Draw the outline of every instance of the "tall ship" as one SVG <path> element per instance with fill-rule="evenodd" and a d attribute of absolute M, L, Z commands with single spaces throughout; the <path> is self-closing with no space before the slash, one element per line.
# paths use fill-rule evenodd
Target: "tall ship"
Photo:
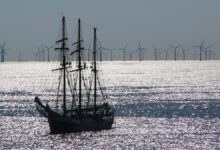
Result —
<path fill-rule="evenodd" d="M 60 53 L 61 59 L 59 68 L 52 70 L 53 71 L 60 71 L 59 84 L 57 94 L 56 104 L 55 107 L 42 103 L 39 97 L 35 97 L 34 101 L 37 106 L 37 110 L 46 117 L 47 116 L 51 134 L 59 134 L 75 132 L 88 131 L 96 131 L 100 130 L 111 129 L 114 121 L 114 108 L 106 102 L 105 103 L 101 103 L 105 97 L 102 90 L 99 79 L 99 74 L 97 68 L 96 56 L 97 48 L 97 38 L 96 34 L 97 28 L 93 28 L 94 32 L 93 47 L 93 58 L 91 66 L 87 67 L 86 63 L 82 61 L 82 53 L 84 49 L 82 46 L 81 31 L 81 23 L 79 18 L 78 21 L 78 26 L 77 41 L 73 44 L 76 45 L 76 50 L 72 52 L 69 52 L 69 48 L 67 46 L 66 23 L 64 15 L 62 18 L 62 38 L 55 43 L 59 45 L 59 47 L 54 49 Z M 73 55 L 77 58 L 76 61 L 76 68 L 72 70 L 72 63 L 66 59 L 69 55 Z M 85 77 L 83 73 L 85 70 L 90 73 L 90 77 L 85 82 Z M 69 90 L 72 96 L 67 96 L 67 90 Z M 61 96 L 62 98 L 61 102 L 58 102 L 58 100 Z M 102 94 L 98 95 L 98 90 Z M 69 79 L 71 75 L 73 78 Z M 101 96 L 102 100 L 99 100 Z"/>

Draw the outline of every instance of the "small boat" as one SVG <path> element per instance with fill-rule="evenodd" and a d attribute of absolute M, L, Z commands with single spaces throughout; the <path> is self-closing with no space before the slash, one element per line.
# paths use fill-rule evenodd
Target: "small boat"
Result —
<path fill-rule="evenodd" d="M 75 132 L 88 131 L 96 131 L 100 130 L 111 129 L 114 121 L 114 108 L 106 102 L 102 104 L 98 103 L 97 99 L 101 97 L 104 99 L 104 97 L 98 95 L 98 90 L 103 94 L 102 88 L 97 86 L 100 86 L 100 82 L 98 77 L 98 73 L 96 59 L 96 45 L 97 41 L 96 36 L 96 28 L 94 28 L 93 54 L 92 67 L 86 67 L 86 64 L 82 62 L 82 52 L 83 50 L 81 36 L 81 26 L 80 19 L 78 19 L 78 38 L 76 43 L 77 49 L 69 55 L 77 55 L 77 68 L 73 70 L 69 70 L 73 67 L 71 61 L 67 61 L 68 48 L 66 43 L 68 39 L 66 36 L 65 22 L 65 18 L 63 15 L 62 20 L 62 38 L 56 42 L 60 47 L 54 49 L 59 51 L 61 55 L 60 68 L 52 70 L 55 71 L 60 71 L 60 77 L 59 83 L 62 82 L 62 99 L 61 103 L 59 108 L 57 101 L 55 108 L 47 104 L 43 104 L 39 98 L 35 97 L 34 101 L 37 105 L 37 109 L 43 116 L 47 117 L 50 129 L 50 134 L 59 134 Z M 83 71 L 89 68 L 92 76 L 89 81 L 87 86 L 85 86 L 85 77 L 83 77 Z M 71 100 L 67 100 L 67 84 L 70 90 L 71 96 Z M 69 79 L 71 73 L 75 74 L 72 80 Z M 84 95 L 83 91 L 88 91 Z M 57 96 L 61 97 L 59 93 Z M 58 93 L 61 91 L 59 88 Z"/>

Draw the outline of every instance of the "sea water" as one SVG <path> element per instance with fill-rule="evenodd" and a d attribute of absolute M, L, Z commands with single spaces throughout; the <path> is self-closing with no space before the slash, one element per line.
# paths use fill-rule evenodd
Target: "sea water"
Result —
<path fill-rule="evenodd" d="M 107 101 L 115 107 L 115 121 L 111 130 L 107 130 L 96 132 L 87 132 L 52 135 L 50 133 L 47 119 L 41 116 L 37 111 L 33 100 L 36 95 L 45 103 L 53 103 L 56 98 L 59 72 L 54 72 L 50 71 L 57 66 L 55 62 L 8 62 L 0 64 L 0 149 L 220 149 L 220 61 L 141 61 L 121 61 L 105 62 L 99 62 L 99 70 L 100 80 L 104 90 L 108 97 Z"/>

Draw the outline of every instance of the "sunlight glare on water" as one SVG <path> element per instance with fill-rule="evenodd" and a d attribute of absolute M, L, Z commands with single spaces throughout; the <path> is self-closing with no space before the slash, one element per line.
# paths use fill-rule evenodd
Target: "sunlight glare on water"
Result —
<path fill-rule="evenodd" d="M 0 120 L 0 149 L 103 149 L 220 149 L 220 79 L 220 61 L 205 61 L 201 62 L 197 61 L 146 61 L 140 62 L 134 61 L 116 62 L 102 62 L 98 64 L 101 70 L 100 74 L 100 78 L 109 98 L 108 102 L 114 106 L 116 110 L 115 115 L 115 122 L 111 130 L 96 132 L 91 132 L 73 133 L 62 135 L 50 135 L 47 119 L 40 116 L 36 110 L 33 100 L 35 96 L 39 96 L 44 102 L 49 102 L 55 100 L 57 85 L 58 73 L 50 71 L 58 66 L 53 62 L 9 62 L 0 64 Z"/>

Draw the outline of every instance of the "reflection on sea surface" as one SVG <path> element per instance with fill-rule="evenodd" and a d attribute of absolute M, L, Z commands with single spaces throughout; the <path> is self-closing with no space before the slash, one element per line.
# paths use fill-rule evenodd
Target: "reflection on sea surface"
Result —
<path fill-rule="evenodd" d="M 168 62 L 154 62 L 147 61 L 145 62 L 103 62 L 98 66 L 102 69 L 101 76 L 101 81 L 105 87 L 109 103 L 115 106 L 115 122 L 113 125 L 113 129 L 99 132 L 90 132 L 74 133 L 62 135 L 50 135 L 47 120 L 40 115 L 36 110 L 33 100 L 36 95 L 40 96 L 45 103 L 53 103 L 56 96 L 57 80 L 57 74 L 52 74 L 51 69 L 55 67 L 55 62 L 45 63 L 30 62 L 22 63 L 8 63 L 0 64 L 0 141 L 0 149 L 86 149 L 90 149 L 94 148 L 99 149 L 195 149 L 216 149 L 220 148 L 220 121 L 219 117 L 220 113 L 220 61 L 200 62 L 195 61 L 189 62 Z"/>

